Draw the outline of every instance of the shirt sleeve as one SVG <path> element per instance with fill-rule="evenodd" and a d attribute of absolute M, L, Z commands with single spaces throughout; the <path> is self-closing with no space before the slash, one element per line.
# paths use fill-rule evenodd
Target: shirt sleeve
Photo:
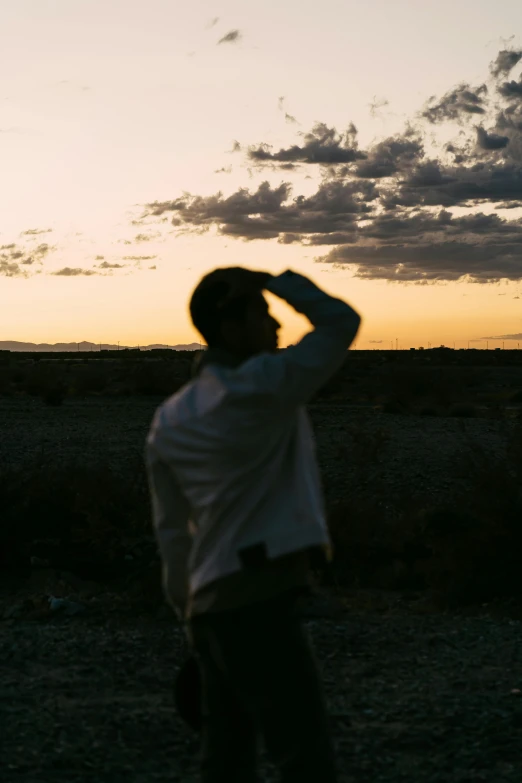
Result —
<path fill-rule="evenodd" d="M 181 490 L 174 474 L 169 465 L 160 459 L 149 446 L 146 456 L 147 472 L 151 499 L 154 531 L 162 562 L 162 578 L 165 597 L 180 619 L 184 619 L 188 598 L 188 561 L 192 541 L 189 529 L 189 505 Z"/>
<path fill-rule="evenodd" d="M 264 354 L 248 362 L 251 379 L 260 392 L 274 396 L 280 403 L 295 406 L 306 404 L 342 365 L 347 355 L 347 351 L 357 334 L 362 318 L 349 304 L 327 294 L 307 278 L 290 270 L 272 279 L 265 289 L 285 301 L 296 310 L 307 317 L 313 328 L 295 345 L 273 354 Z"/>

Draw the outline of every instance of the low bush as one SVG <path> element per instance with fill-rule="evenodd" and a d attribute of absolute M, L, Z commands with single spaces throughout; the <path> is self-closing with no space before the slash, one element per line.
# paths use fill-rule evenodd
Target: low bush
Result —
<path fill-rule="evenodd" d="M 402 589 L 406 587 L 433 590 L 442 605 L 453 606 L 506 598 L 522 598 L 522 573 L 520 566 L 522 547 L 522 429 L 513 435 L 503 458 L 496 457 L 476 443 L 470 443 L 465 458 L 454 466 L 454 472 L 472 478 L 471 488 L 450 505 L 434 506 L 432 501 L 420 498 L 414 501 L 408 495 L 395 502 L 394 519 L 391 523 L 380 500 L 386 496 L 376 487 L 372 499 L 361 500 L 356 498 L 331 506 L 329 518 L 330 528 L 336 554 L 335 571 L 337 581 L 350 586 Z"/>
<path fill-rule="evenodd" d="M 68 570 L 86 579 L 97 580 L 114 578 L 136 566 L 137 559 L 127 560 L 129 542 L 151 539 L 149 498 L 144 467 L 140 456 L 136 455 L 135 480 L 129 483 L 104 465 L 89 467 L 80 464 L 57 468 L 41 460 L 4 472 L 0 476 L 0 570 L 13 569 L 23 571 L 29 569 L 32 556 L 47 561 L 50 567 Z M 146 554 L 154 553 L 154 546 L 149 546 Z"/>

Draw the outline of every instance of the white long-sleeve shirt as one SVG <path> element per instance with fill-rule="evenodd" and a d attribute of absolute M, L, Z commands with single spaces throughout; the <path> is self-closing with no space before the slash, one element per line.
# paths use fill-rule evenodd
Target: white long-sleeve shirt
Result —
<path fill-rule="evenodd" d="M 256 355 L 235 368 L 209 363 L 196 378 L 168 399 L 156 411 L 146 443 L 146 459 L 153 510 L 153 523 L 163 565 L 163 585 L 168 602 L 182 616 L 189 597 L 207 584 L 241 570 L 240 550 L 262 543 L 269 559 L 315 546 L 328 546 L 330 541 L 325 519 L 321 487 L 312 432 L 304 406 L 341 366 L 360 325 L 360 316 L 346 303 L 327 294 L 304 276 L 288 271 L 270 281 L 266 288 L 308 318 L 314 328 L 297 344 L 279 352 Z"/>

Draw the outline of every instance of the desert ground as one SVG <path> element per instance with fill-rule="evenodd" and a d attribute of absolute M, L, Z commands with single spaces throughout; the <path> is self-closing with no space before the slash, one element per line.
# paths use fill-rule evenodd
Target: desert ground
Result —
<path fill-rule="evenodd" d="M 143 443 L 153 412 L 165 394 L 74 390 L 56 405 L 37 389 L 32 394 L 18 388 L 14 380 L 0 397 L 0 515 L 4 530 L 1 541 L 0 644 L 1 781 L 37 783 L 197 781 L 198 739 L 178 719 L 172 697 L 172 684 L 186 653 L 183 630 L 158 595 L 157 571 L 146 505 L 146 489 L 142 466 Z M 337 531 L 340 561 L 334 576 L 319 587 L 327 606 L 310 606 L 307 624 L 321 662 L 343 782 L 501 783 L 522 780 L 522 613 L 516 593 L 496 596 L 492 578 L 465 601 L 436 602 L 427 574 L 394 550 L 387 560 L 349 576 L 354 565 L 342 548 L 353 544 Z M 400 383 L 391 400 L 387 382 L 374 395 L 358 356 L 356 393 L 347 373 L 328 395 L 310 404 L 328 508 L 337 527 L 363 529 L 365 517 L 386 529 L 385 542 L 394 536 L 407 502 L 422 510 L 455 508 L 463 515 L 466 503 L 480 495 L 480 507 L 501 507 L 513 484 L 496 484 L 503 478 L 518 482 L 519 466 L 510 456 L 520 428 L 516 405 L 506 404 L 520 391 L 518 367 L 486 367 L 488 383 L 475 384 L 472 401 L 451 399 L 400 401 Z M 373 559 L 376 547 L 355 539 L 359 559 Z M 66 486 L 91 470 L 93 477 L 67 495 Z M 276 781 L 273 768 L 263 759 L 263 780 Z M 71 603 L 52 610 L 49 597 L 66 598 Z M 516 497 L 502 514 L 517 514 Z M 112 475 L 111 482 L 98 481 L 96 471 Z M 367 374 L 379 377 L 376 357 Z M 78 525 L 83 536 L 62 533 Z M 474 575 L 483 568 L 478 551 Z M 447 408 L 466 403 L 460 414 Z M 9 368 L 15 374 L 20 357 Z"/>

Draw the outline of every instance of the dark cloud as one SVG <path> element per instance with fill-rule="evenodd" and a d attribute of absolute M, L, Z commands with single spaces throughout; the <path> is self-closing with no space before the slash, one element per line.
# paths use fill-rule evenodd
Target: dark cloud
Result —
<path fill-rule="evenodd" d="M 148 268 L 151 270 L 156 270 L 157 268 L 157 266 L 155 265 L 153 265 Z"/>
<path fill-rule="evenodd" d="M 226 43 L 234 43 L 239 41 L 243 37 L 240 31 L 236 29 L 230 31 L 225 35 L 218 41 L 218 45 Z"/>
<path fill-rule="evenodd" d="M 97 255 L 95 259 L 96 260 L 104 260 L 104 256 L 102 255 Z"/>
<path fill-rule="evenodd" d="M 93 270 L 78 268 L 65 267 L 51 274 L 55 276 L 90 276 L 94 275 L 99 274 Z"/>
<path fill-rule="evenodd" d="M 522 58 L 522 50 L 502 50 L 498 53 L 497 57 L 490 67 L 492 75 L 496 78 L 500 76 L 507 76 L 514 66 L 515 67 Z"/>
<path fill-rule="evenodd" d="M 504 97 L 510 99 L 522 99 L 522 77 L 518 82 L 513 80 L 506 82 L 502 83 L 498 88 L 498 92 Z"/>
<path fill-rule="evenodd" d="M 160 215 L 166 212 L 174 212 L 172 223 L 179 228 L 189 228 L 201 233 L 216 225 L 221 234 L 250 240 L 287 237 L 281 241 L 288 243 L 292 235 L 299 235 L 301 241 L 309 240 L 313 244 L 325 243 L 331 244 L 330 234 L 345 240 L 354 236 L 356 216 L 371 212 L 370 202 L 378 198 L 374 183 L 363 181 L 350 182 L 326 181 L 309 197 L 299 196 L 292 199 L 290 183 L 284 183 L 274 188 L 267 182 L 262 183 L 255 192 L 243 188 L 226 198 L 221 193 L 207 197 L 187 195 L 171 202 L 157 202 L 147 206 L 148 214 Z"/>
<path fill-rule="evenodd" d="M 485 114 L 486 110 L 486 104 L 487 86 L 483 84 L 476 88 L 472 88 L 467 84 L 462 84 L 448 92 L 438 101 L 435 96 L 430 99 L 426 108 L 422 113 L 423 117 L 433 124 L 448 121 L 457 121 L 465 117 L 478 114 Z"/>
<path fill-rule="evenodd" d="M 471 166 L 446 166 L 438 160 L 429 160 L 418 165 L 404 180 L 400 182 L 395 190 L 383 196 L 383 202 L 387 208 L 429 206 L 471 206 L 486 202 L 522 201 L 522 168 L 519 164 L 509 163 L 496 164 L 492 163 L 477 163 Z"/>
<path fill-rule="evenodd" d="M 50 229 L 29 229 L 25 231 L 23 231 L 21 235 L 24 236 L 35 236 L 48 233 L 52 233 L 52 229 L 48 228 Z"/>
<path fill-rule="evenodd" d="M 405 134 L 388 138 L 376 144 L 368 150 L 366 159 L 357 164 L 354 170 L 355 174 L 360 177 L 378 179 L 392 176 L 400 172 L 404 172 L 410 168 L 424 156 L 424 148 L 421 138 L 415 133 L 408 130 Z"/>
<path fill-rule="evenodd" d="M 214 173 L 218 174 L 225 173 L 223 174 L 228 174 L 232 173 L 232 166 L 228 165 L 230 166 L 222 167 L 214 171 Z"/>
<path fill-rule="evenodd" d="M 325 123 L 317 123 L 310 133 L 304 134 L 303 144 L 280 149 L 276 152 L 272 152 L 272 146 L 263 144 L 249 148 L 248 157 L 259 164 L 270 161 L 292 163 L 308 163 L 326 165 L 351 162 L 362 159 L 367 156 L 357 148 L 357 130 L 352 123 L 345 134 L 340 134 L 333 128 L 329 128 Z"/>
<path fill-rule="evenodd" d="M 486 150 L 497 150 L 504 149 L 509 143 L 510 139 L 508 136 L 504 136 L 486 131 L 484 128 L 479 126 L 476 130 L 477 132 L 477 143 L 480 148 Z"/>
<path fill-rule="evenodd" d="M 496 282 L 501 279 L 522 279 L 522 256 L 520 251 L 521 243 L 501 243 L 494 246 L 490 243 L 481 244 L 457 240 L 444 242 L 428 243 L 413 242 L 409 244 L 392 244 L 364 246 L 340 246 L 319 261 L 326 263 L 349 265 L 353 267 L 355 276 L 367 280 L 375 279 L 422 283 L 422 282 L 455 281 L 467 277 L 470 281 L 487 283 Z"/>
<path fill-rule="evenodd" d="M 473 88 L 463 83 L 448 91 L 441 99 L 432 98 L 420 116 L 401 133 L 377 141 L 360 150 L 355 126 L 351 125 L 344 134 L 320 122 L 308 133 L 296 133 L 296 143 L 277 150 L 265 143 L 243 147 L 236 141 L 234 149 L 244 151 L 247 163 L 255 163 L 255 169 L 284 172 L 284 181 L 275 184 L 265 180 L 257 189 L 242 187 L 229 195 L 219 192 L 208 197 L 186 193 L 167 201 L 148 203 L 141 220 L 170 219 L 176 233 L 216 231 L 222 235 L 243 240 L 270 239 L 285 245 L 297 244 L 324 248 L 325 254 L 316 260 L 333 270 L 347 265 L 358 278 L 425 284 L 464 279 L 479 283 L 522 279 L 522 220 L 513 209 L 522 207 L 522 103 L 513 99 L 515 92 L 497 81 L 497 91 L 488 92 L 485 84 Z M 297 170 L 320 175 L 315 191 L 306 196 L 294 193 L 286 173 Z M 447 120 L 456 121 L 461 125 L 456 139 L 439 142 L 430 125 Z M 502 56 L 494 65 L 499 77 L 508 73 L 508 60 Z M 501 216 L 495 210 L 511 210 L 512 220 Z M 285 112 L 285 98 L 280 97 L 278 110 Z M 475 122 L 460 123 L 466 116 Z"/>

